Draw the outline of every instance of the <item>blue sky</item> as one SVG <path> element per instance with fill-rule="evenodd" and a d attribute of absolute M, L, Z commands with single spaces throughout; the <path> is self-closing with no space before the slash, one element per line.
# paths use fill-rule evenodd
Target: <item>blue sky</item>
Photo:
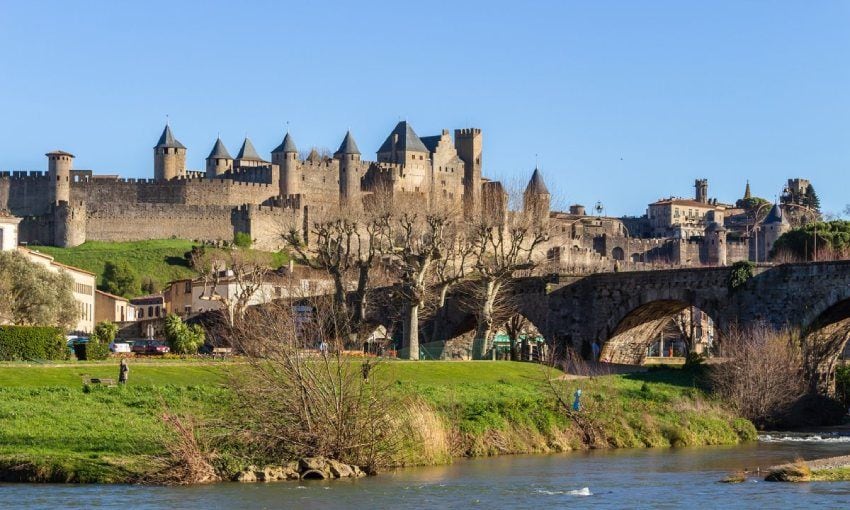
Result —
<path fill-rule="evenodd" d="M 825 210 L 839 213 L 850 200 L 850 1 L 664 1 L 438 2 L 307 2 L 53 2 L 0 0 L 0 170 L 46 169 L 45 151 L 60 148 L 77 154 L 76 167 L 133 177 L 152 177 L 152 149 L 168 115 L 176 135 L 189 149 L 189 167 L 200 170 L 218 132 L 234 155 L 246 133 L 266 155 L 281 141 L 288 123 L 297 145 L 336 148 L 349 127 L 365 156 L 371 157 L 398 119 L 407 119 L 421 136 L 439 133 L 439 129 L 475 126 L 485 130 L 485 175 L 512 180 L 528 178 L 537 158 L 546 181 L 564 203 L 605 204 L 608 214 L 642 214 L 648 202 L 668 195 L 691 195 L 694 178 L 709 177 L 711 195 L 730 202 L 741 195 L 747 178 L 756 194 L 773 199 L 789 176 L 812 178 Z"/>

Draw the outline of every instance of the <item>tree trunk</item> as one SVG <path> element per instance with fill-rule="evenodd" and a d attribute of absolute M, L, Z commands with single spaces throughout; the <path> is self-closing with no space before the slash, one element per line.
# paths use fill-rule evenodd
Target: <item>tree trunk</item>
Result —
<path fill-rule="evenodd" d="M 480 360 L 485 359 L 491 336 L 493 327 L 493 307 L 499 287 L 493 279 L 488 279 L 482 282 L 483 288 L 483 299 L 479 313 L 472 353 L 473 359 Z"/>
<path fill-rule="evenodd" d="M 348 311 L 345 288 L 341 274 L 334 272 L 332 275 L 334 283 L 334 300 L 337 310 L 341 317 L 345 318 L 347 320 Z"/>
<path fill-rule="evenodd" d="M 367 293 L 369 270 L 371 269 L 366 265 L 361 265 L 359 268 L 358 283 L 356 294 L 355 308 L 354 323 L 358 329 L 361 324 L 365 323 L 366 319 L 367 303 Z"/>
<path fill-rule="evenodd" d="M 440 337 L 442 325 L 446 319 L 446 310 L 445 306 L 446 298 L 450 285 L 446 284 L 441 286 L 438 300 L 437 309 L 434 315 L 434 319 L 432 322 L 431 342 L 439 341 Z"/>
<path fill-rule="evenodd" d="M 403 332 L 404 343 L 409 350 L 407 359 L 414 360 L 419 360 L 419 304 L 407 302 L 404 307 Z"/>

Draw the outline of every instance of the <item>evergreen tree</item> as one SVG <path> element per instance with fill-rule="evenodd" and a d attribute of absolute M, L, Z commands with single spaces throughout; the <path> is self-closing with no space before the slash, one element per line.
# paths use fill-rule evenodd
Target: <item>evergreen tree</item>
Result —
<path fill-rule="evenodd" d="M 102 286 L 105 291 L 119 296 L 130 297 L 139 295 L 141 291 L 137 275 L 127 261 L 121 260 L 115 262 L 109 261 L 104 265 L 103 281 Z"/>
<path fill-rule="evenodd" d="M 804 198 L 804 205 L 816 211 L 820 212 L 820 203 L 819 198 L 814 189 L 813 185 L 809 184 L 806 190 Z"/>

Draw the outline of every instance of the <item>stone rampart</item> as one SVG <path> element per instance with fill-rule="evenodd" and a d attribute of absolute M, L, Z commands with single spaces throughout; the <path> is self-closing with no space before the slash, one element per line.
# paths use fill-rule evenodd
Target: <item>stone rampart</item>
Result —
<path fill-rule="evenodd" d="M 233 208 L 229 206 L 205 205 L 132 203 L 124 204 L 99 204 L 96 210 L 89 210 L 86 226 L 86 236 L 87 240 L 108 241 L 128 241 L 152 239 L 176 238 L 211 241 L 231 241 L 233 237 L 233 228 L 231 216 Z"/>

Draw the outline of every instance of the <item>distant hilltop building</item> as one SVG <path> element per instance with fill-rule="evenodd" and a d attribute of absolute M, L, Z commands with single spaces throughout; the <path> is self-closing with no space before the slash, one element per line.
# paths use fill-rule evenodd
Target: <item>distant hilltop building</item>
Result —
<path fill-rule="evenodd" d="M 236 232 L 247 232 L 264 248 L 279 248 L 281 220 L 303 221 L 307 214 L 340 206 L 359 208 L 365 199 L 380 191 L 388 200 L 407 195 L 436 206 L 456 207 L 468 215 L 481 209 L 489 194 L 502 196 L 501 184 L 482 178 L 483 142 L 480 128 L 444 130 L 438 135 L 419 138 L 408 121 L 399 122 L 378 149 L 375 161 L 364 160 L 352 133 L 346 133 L 336 153 L 329 155 L 313 150 L 302 159 L 293 137 L 288 132 L 267 159 L 261 155 L 247 137 L 234 158 L 220 138 L 214 141 L 203 172 L 187 169 L 187 150 L 167 124 L 153 149 L 153 179 L 123 179 L 113 175 L 98 175 L 89 170 L 74 170 L 74 154 L 59 150 L 47 153 L 48 172 L 0 172 L 0 207 L 21 218 L 19 233 L 21 242 L 69 247 L 91 240 L 120 241 L 175 237 L 209 241 L 230 241 Z"/>

